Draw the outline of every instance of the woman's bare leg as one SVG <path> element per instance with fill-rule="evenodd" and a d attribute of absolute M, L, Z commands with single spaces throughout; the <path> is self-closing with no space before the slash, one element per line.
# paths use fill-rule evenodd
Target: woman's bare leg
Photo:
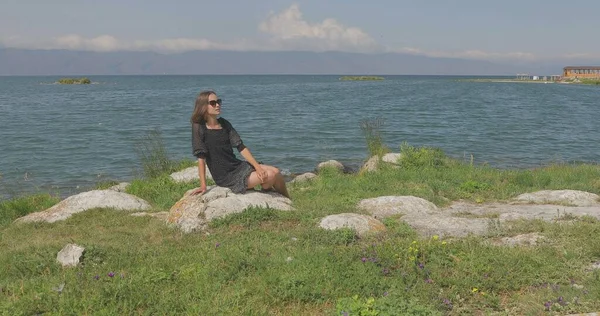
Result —
<path fill-rule="evenodd" d="M 290 198 L 289 194 L 286 187 L 285 180 L 279 169 L 275 167 L 267 165 L 261 165 L 262 168 L 266 170 L 269 174 L 274 176 L 274 180 L 272 184 L 271 184 L 274 189 L 281 194 L 287 197 L 288 198 Z"/>

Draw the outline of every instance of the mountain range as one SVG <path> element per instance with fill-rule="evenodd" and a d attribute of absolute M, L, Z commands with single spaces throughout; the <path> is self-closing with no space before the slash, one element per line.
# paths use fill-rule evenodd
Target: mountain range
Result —
<path fill-rule="evenodd" d="M 342 75 L 359 74 L 404 75 L 512 75 L 519 73 L 528 73 L 538 75 L 562 74 L 562 67 L 567 66 L 559 61 L 528 63 L 495 62 L 469 59 L 432 57 L 402 53 L 383 53 L 375 54 L 340 52 L 333 51 L 328 52 L 286 51 L 273 52 L 243 51 L 195 51 L 173 54 L 162 54 L 154 52 L 135 52 L 131 51 L 111 52 L 102 52 L 59 50 L 35 50 L 8 48 L 0 48 L 0 75 L 120 75 L 185 74 L 338 74 Z"/>

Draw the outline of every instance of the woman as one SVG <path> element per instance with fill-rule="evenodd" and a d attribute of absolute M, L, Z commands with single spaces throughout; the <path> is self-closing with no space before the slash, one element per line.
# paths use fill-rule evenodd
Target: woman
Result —
<path fill-rule="evenodd" d="M 239 135 L 230 123 L 222 117 L 218 118 L 221 113 L 222 102 L 213 91 L 203 91 L 198 96 L 195 102 L 195 107 L 191 118 L 192 128 L 192 141 L 193 153 L 198 159 L 198 164 L 200 183 L 200 187 L 193 192 L 193 194 L 203 194 L 206 190 L 206 182 L 205 169 L 207 165 L 216 184 L 230 189 L 235 193 L 242 193 L 260 184 L 263 190 L 272 189 L 289 198 L 284 179 L 279 170 L 272 166 L 260 164 L 256 161 L 247 147 L 245 147 Z M 233 151 L 234 146 L 247 161 L 238 160 Z"/>

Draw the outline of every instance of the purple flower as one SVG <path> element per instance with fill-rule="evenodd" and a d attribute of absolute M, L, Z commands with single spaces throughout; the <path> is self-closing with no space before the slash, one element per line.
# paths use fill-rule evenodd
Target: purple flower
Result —
<path fill-rule="evenodd" d="M 215 245 L 215 249 L 216 248 L 220 247 L 220 243 L 217 242 Z"/>
<path fill-rule="evenodd" d="M 549 311 L 551 306 L 552 306 L 552 302 L 550 301 L 546 301 L 548 302 L 544 303 L 544 305 L 547 311 Z"/>
<path fill-rule="evenodd" d="M 385 268 L 383 270 L 382 268 L 382 272 L 384 275 L 388 275 L 390 273 L 389 269 Z"/>
<path fill-rule="evenodd" d="M 428 278 L 424 281 L 429 284 L 433 283 L 433 280 L 429 278 Z"/>
<path fill-rule="evenodd" d="M 345 311 L 343 311 L 342 314 L 344 316 L 349 316 L 349 313 Z"/>
<path fill-rule="evenodd" d="M 113 272 L 109 272 L 107 275 L 112 278 L 113 277 L 115 276 L 115 273 Z"/>
<path fill-rule="evenodd" d="M 387 291 L 383 293 L 384 298 L 385 297 L 388 296 L 389 293 Z"/>
<path fill-rule="evenodd" d="M 98 275 L 94 276 L 95 281 L 96 280 L 99 280 L 101 278 L 99 277 L 101 276 Z"/>
<path fill-rule="evenodd" d="M 562 306 L 566 305 L 568 303 L 566 302 L 565 302 L 563 297 L 561 295 L 557 300 L 558 303 Z"/>
<path fill-rule="evenodd" d="M 423 263 L 419 263 L 418 266 L 420 269 L 424 269 L 424 264 Z"/>
<path fill-rule="evenodd" d="M 362 257 L 361 260 L 363 263 L 367 261 L 367 258 L 366 257 Z"/>

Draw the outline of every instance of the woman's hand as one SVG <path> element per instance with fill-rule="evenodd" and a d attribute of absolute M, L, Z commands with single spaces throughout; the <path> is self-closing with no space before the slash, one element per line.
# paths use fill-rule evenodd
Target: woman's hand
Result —
<path fill-rule="evenodd" d="M 202 184 L 201 186 L 194 190 L 191 194 L 192 195 L 202 195 L 205 191 L 206 193 L 206 184 Z"/>
<path fill-rule="evenodd" d="M 267 179 L 268 175 L 266 171 L 261 167 L 259 166 L 256 170 L 257 175 L 261 182 L 262 183 L 264 183 Z"/>

